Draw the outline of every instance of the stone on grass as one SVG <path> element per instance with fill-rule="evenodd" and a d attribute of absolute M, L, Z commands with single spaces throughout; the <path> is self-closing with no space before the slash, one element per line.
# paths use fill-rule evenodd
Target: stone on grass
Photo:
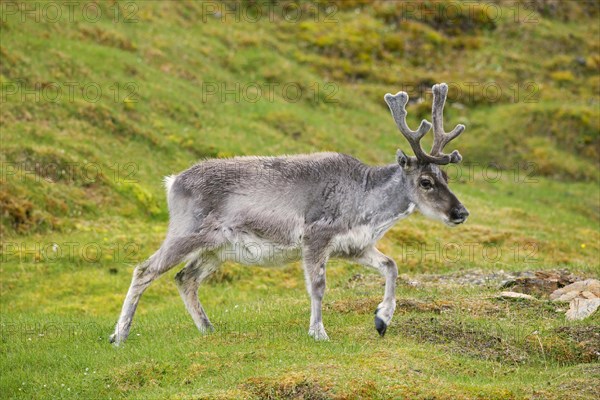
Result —
<path fill-rule="evenodd" d="M 600 281 L 596 279 L 586 279 L 588 280 L 578 281 L 556 290 L 550 294 L 550 299 L 554 301 L 569 301 L 576 297 L 587 298 L 600 298 Z M 582 294 L 586 292 L 585 296 Z"/>
<path fill-rule="evenodd" d="M 500 297 L 505 298 L 521 299 L 536 300 L 536 298 L 530 295 L 522 293 L 509 291 L 504 291 L 500 293 Z"/>
<path fill-rule="evenodd" d="M 575 282 L 560 289 L 555 290 L 550 296 L 550 299 L 556 302 L 570 302 L 569 309 L 566 313 L 566 318 L 570 320 L 580 320 L 588 317 L 594 313 L 600 306 L 600 281 L 595 279 L 587 279 L 587 280 Z"/>
<path fill-rule="evenodd" d="M 593 314 L 600 306 L 600 298 L 590 299 L 574 298 L 570 303 L 570 307 L 566 314 L 566 318 L 570 320 L 581 320 L 586 318 Z"/>

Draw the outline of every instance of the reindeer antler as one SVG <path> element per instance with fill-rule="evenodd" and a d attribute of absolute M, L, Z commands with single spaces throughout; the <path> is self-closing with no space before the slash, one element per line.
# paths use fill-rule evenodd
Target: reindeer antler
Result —
<path fill-rule="evenodd" d="M 407 92 L 399 92 L 395 95 L 387 93 L 384 98 L 389 107 L 398 128 L 403 135 L 408 141 L 418 160 L 441 165 L 460 162 L 462 158 L 456 149 L 449 155 L 441 152 L 446 144 L 455 138 L 466 129 L 463 125 L 457 125 L 453 131 L 446 135 L 443 129 L 443 109 L 447 94 L 447 85 L 443 83 L 433 86 L 434 99 L 432 109 L 434 133 L 434 142 L 432 148 L 431 154 L 426 153 L 422 148 L 420 144 L 421 139 L 431 128 L 432 124 L 426 120 L 422 121 L 416 132 L 409 129 L 406 123 L 406 118 L 407 112 L 405 107 L 409 99 Z"/>
<path fill-rule="evenodd" d="M 446 154 L 442 153 L 443 148 L 452 140 L 459 136 L 464 130 L 466 126 L 459 124 L 449 133 L 445 133 L 443 125 L 443 111 L 448 91 L 448 87 L 446 83 L 440 83 L 442 84 L 437 84 L 432 87 L 433 97 L 432 112 L 433 124 L 434 140 L 430 154 L 433 156 L 446 156 Z M 450 155 L 450 163 L 457 163 L 461 161 L 462 157 L 458 151 L 454 150 Z"/>
<path fill-rule="evenodd" d="M 422 138 L 431 128 L 431 123 L 426 120 L 422 120 L 420 125 L 416 132 L 408 128 L 406 121 L 407 112 L 405 107 L 408 102 L 409 98 L 407 93 L 402 91 L 394 95 L 387 93 L 384 98 L 389 107 L 398 128 L 409 143 L 415 154 L 420 159 L 425 160 L 430 158 L 421 147 L 420 142 Z"/>

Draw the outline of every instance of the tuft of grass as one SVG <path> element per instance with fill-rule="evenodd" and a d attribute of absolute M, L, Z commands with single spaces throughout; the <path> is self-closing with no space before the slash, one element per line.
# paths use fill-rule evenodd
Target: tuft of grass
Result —
<path fill-rule="evenodd" d="M 248 391 L 253 396 L 260 399 L 267 399 L 269 400 L 282 399 L 328 400 L 332 398 L 327 393 L 327 389 L 323 387 L 321 383 L 314 381 L 296 373 L 292 373 L 275 378 L 250 378 L 242 387 Z"/>

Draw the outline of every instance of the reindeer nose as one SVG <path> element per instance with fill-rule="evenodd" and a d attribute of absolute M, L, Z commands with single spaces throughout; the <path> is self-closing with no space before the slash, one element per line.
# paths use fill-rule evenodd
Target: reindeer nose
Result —
<path fill-rule="evenodd" d="M 459 206 L 454 208 L 453 208 L 450 213 L 450 217 L 452 222 L 457 223 L 462 223 L 466 220 L 469 215 L 469 213 L 467 209 L 462 205 Z"/>

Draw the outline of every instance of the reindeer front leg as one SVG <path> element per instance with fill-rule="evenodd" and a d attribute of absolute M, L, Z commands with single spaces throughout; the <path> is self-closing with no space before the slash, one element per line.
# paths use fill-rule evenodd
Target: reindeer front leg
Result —
<path fill-rule="evenodd" d="M 322 321 L 322 302 L 326 286 L 326 263 L 328 258 L 327 247 L 326 243 L 314 242 L 307 242 L 306 239 L 303 248 L 303 265 L 305 274 L 307 290 L 311 298 L 311 314 L 308 334 L 316 340 L 329 340 Z"/>
<path fill-rule="evenodd" d="M 374 247 L 368 249 L 356 260 L 359 264 L 376 269 L 386 278 L 385 287 L 385 291 L 383 300 L 378 306 L 375 312 L 375 327 L 381 337 L 383 337 L 390 323 L 394 313 L 396 305 L 395 295 L 396 283 L 398 272 L 396 264 L 393 260 L 382 253 Z"/>

